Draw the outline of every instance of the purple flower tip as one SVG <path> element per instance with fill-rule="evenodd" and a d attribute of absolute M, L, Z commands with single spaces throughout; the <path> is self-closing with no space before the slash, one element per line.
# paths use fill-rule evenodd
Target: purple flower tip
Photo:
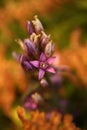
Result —
<path fill-rule="evenodd" d="M 33 55 L 35 56 L 37 53 L 35 47 L 35 46 L 29 39 L 25 39 L 24 42 L 27 48 L 27 50 L 28 54 Z"/>
<path fill-rule="evenodd" d="M 32 23 L 29 21 L 27 21 L 27 29 L 30 36 L 34 31 L 34 29 Z"/>

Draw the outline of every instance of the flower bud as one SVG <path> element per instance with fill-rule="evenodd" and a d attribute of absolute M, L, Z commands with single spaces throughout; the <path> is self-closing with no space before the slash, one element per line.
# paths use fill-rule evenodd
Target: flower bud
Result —
<path fill-rule="evenodd" d="M 27 21 L 27 29 L 30 36 L 34 31 L 34 28 L 31 22 L 29 21 Z"/>
<path fill-rule="evenodd" d="M 54 50 L 54 45 L 51 40 L 46 46 L 45 49 L 45 53 L 47 57 L 50 57 L 52 54 Z"/>
<path fill-rule="evenodd" d="M 41 41 L 41 46 L 44 47 L 47 43 L 48 45 L 48 43 L 50 39 L 50 35 L 47 36 L 45 33 L 45 32 L 42 31 L 41 34 L 42 32 Z"/>
<path fill-rule="evenodd" d="M 21 47 L 24 51 L 26 51 L 26 47 L 22 40 L 20 39 L 16 39 L 18 40 L 15 40 Z"/>
<path fill-rule="evenodd" d="M 35 56 L 37 54 L 34 43 L 28 39 L 25 39 L 24 42 L 26 46 L 27 50 L 27 52 L 30 56 L 31 55 Z"/>
<path fill-rule="evenodd" d="M 19 61 L 20 63 L 25 70 L 32 70 L 32 66 L 27 58 L 27 57 L 22 54 L 21 56 L 20 54 Z"/>
<path fill-rule="evenodd" d="M 43 87 L 47 87 L 48 85 L 47 81 L 44 79 L 43 78 L 40 82 L 41 86 Z"/>
<path fill-rule="evenodd" d="M 36 92 L 37 93 L 32 94 L 31 96 L 32 98 L 37 104 L 43 101 L 43 100 L 40 94 Z"/>
<path fill-rule="evenodd" d="M 34 43 L 36 50 L 38 48 L 39 44 L 39 40 L 40 34 L 36 35 L 38 34 L 32 33 L 31 37 L 30 35 L 30 40 Z"/>
<path fill-rule="evenodd" d="M 35 31 L 37 34 L 44 30 L 42 25 L 40 21 L 37 17 L 38 16 L 33 17 L 36 19 L 34 20 L 32 20 L 32 21 Z"/>

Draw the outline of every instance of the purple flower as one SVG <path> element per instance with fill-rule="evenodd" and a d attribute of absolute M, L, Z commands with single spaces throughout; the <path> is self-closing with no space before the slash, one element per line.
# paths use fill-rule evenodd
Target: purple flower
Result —
<path fill-rule="evenodd" d="M 39 93 L 36 92 L 26 97 L 24 103 L 24 107 L 28 110 L 35 110 L 38 106 L 39 105 L 43 102 L 43 98 L 42 97 Z"/>
<path fill-rule="evenodd" d="M 56 73 L 53 67 L 51 67 L 51 65 L 54 61 L 55 57 L 52 57 L 46 58 L 46 55 L 43 53 L 41 53 L 39 61 L 38 60 L 30 61 L 30 62 L 34 67 L 39 68 L 39 74 L 38 79 L 40 80 L 44 77 L 45 73 L 45 72 Z"/>
<path fill-rule="evenodd" d="M 37 104 L 31 97 L 27 97 L 26 101 L 25 99 L 24 107 L 28 110 L 35 110 L 37 108 Z"/>

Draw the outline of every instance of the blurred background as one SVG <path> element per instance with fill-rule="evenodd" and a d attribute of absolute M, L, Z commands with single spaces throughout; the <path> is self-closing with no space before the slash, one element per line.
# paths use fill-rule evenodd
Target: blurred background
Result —
<path fill-rule="evenodd" d="M 26 27 L 26 22 L 27 20 L 31 20 L 34 16 L 34 15 L 38 15 L 39 19 L 40 19 L 44 27 L 47 34 L 51 34 L 51 39 L 55 42 L 56 50 L 56 55 L 60 55 L 60 65 L 68 65 L 70 68 L 72 73 L 66 72 L 61 74 L 63 79 L 62 84 L 58 91 L 59 97 L 59 107 L 63 112 L 63 114 L 68 113 L 72 114 L 74 118 L 74 123 L 75 121 L 76 125 L 83 129 L 87 128 L 87 0 L 43 0 L 45 1 L 39 0 L 0 0 L 0 130 L 19 130 L 20 128 L 19 129 L 20 124 L 16 113 L 16 108 L 20 103 L 21 98 L 25 91 L 27 86 L 29 86 L 29 82 L 26 77 L 26 75 L 20 66 L 19 63 L 16 62 L 12 56 L 12 52 L 15 51 L 20 52 L 20 48 L 19 46 L 15 41 L 15 39 L 20 38 L 23 40 L 24 38 L 28 37 L 28 35 Z M 64 107 L 64 105 L 63 101 L 67 102 Z"/>

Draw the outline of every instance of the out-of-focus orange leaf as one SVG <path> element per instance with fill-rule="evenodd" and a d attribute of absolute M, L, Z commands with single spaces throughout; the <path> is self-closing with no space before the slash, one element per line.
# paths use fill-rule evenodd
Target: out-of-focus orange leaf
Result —
<path fill-rule="evenodd" d="M 25 91 L 27 84 L 24 74 L 21 68 L 17 63 L 13 61 L 9 61 L 6 59 L 5 58 L 4 53 L 5 55 L 5 50 L 6 50 L 5 46 L 1 46 L 0 44 L 0 106 L 3 110 L 6 113 L 4 114 L 9 114 L 11 108 L 16 96 L 15 90 L 16 90 L 15 86 L 18 86 L 19 91 L 22 93 Z"/>
<path fill-rule="evenodd" d="M 0 9 L 0 29 L 8 35 L 8 34 L 11 35 L 11 34 L 10 30 L 9 30 L 7 25 L 14 19 L 18 20 L 24 27 L 24 21 L 25 21 L 30 17 L 33 15 L 36 15 L 35 12 L 38 12 L 43 15 L 47 15 L 47 13 L 51 12 L 55 9 L 61 6 L 65 3 L 69 1 L 70 0 L 62 0 L 64 1 L 58 0 L 44 0 L 42 5 L 42 0 L 39 0 L 35 1 L 37 0 L 29 1 L 21 0 L 21 2 L 12 2 L 8 1 L 8 5 L 7 3 L 6 6 L 4 8 Z"/>
<path fill-rule="evenodd" d="M 67 114 L 64 116 L 63 120 L 61 120 L 62 115 L 59 113 L 55 111 L 51 112 L 48 117 L 47 119 L 47 114 L 45 112 L 41 112 L 37 110 L 33 112 L 29 112 L 30 118 L 31 119 L 26 119 L 26 114 L 24 108 L 20 107 L 18 107 L 17 111 L 19 119 L 21 120 L 24 130 L 31 130 L 29 129 L 36 130 L 49 130 L 47 129 L 54 130 L 79 130 L 81 129 L 75 126 L 75 125 L 72 121 L 73 119 L 71 115 Z"/>
<path fill-rule="evenodd" d="M 70 66 L 70 68 L 76 71 L 76 74 L 79 80 L 78 82 L 82 81 L 81 82 L 86 86 L 87 86 L 87 57 L 86 59 L 87 55 L 87 45 L 84 45 L 80 44 L 81 29 L 80 31 L 80 29 L 76 29 L 76 30 L 72 32 L 70 42 L 71 43 L 69 48 L 67 48 L 67 49 L 60 52 L 61 57 L 60 64 L 64 64 Z"/>

